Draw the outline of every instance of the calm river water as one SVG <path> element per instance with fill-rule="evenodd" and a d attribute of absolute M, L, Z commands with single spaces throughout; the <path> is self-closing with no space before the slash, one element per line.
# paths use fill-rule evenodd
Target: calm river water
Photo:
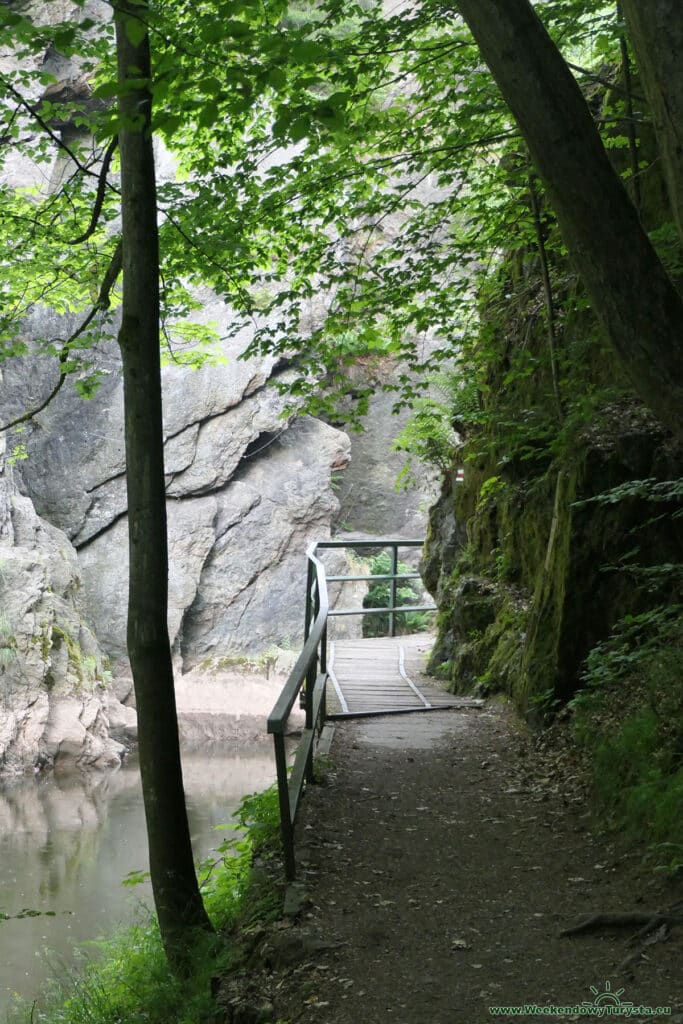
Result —
<path fill-rule="evenodd" d="M 55 916 L 0 920 L 0 1021 L 4 1021 L 14 993 L 32 1001 L 38 997 L 47 977 L 68 973 L 74 961 L 74 950 L 80 944 L 111 933 L 117 926 L 144 912 L 139 904 L 150 902 L 147 887 L 123 887 L 121 881 L 130 871 L 147 870 L 146 840 L 139 772 L 133 759 L 116 773 L 11 780 L 0 786 L 0 911 L 12 915 L 26 909 L 55 912 Z M 270 743 L 240 749 L 236 755 L 208 751 L 183 753 L 186 794 L 195 855 L 201 858 L 222 841 L 226 834 L 214 831 L 215 825 L 227 822 L 243 795 L 266 787 L 274 779 L 274 762 Z"/>

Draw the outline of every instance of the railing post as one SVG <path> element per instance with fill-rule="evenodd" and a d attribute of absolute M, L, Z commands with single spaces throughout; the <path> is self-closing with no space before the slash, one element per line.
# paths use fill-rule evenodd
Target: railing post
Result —
<path fill-rule="evenodd" d="M 293 881 L 296 873 L 294 846 L 294 838 L 289 797 L 288 778 L 286 754 L 283 733 L 274 733 L 274 742 L 280 815 L 280 821 L 286 877 L 288 881 Z"/>
<path fill-rule="evenodd" d="M 305 608 L 304 645 L 308 639 L 314 617 L 313 612 L 313 604 L 312 591 L 314 578 L 316 578 L 316 596 L 317 594 L 317 579 L 315 575 L 313 562 L 309 558 L 307 562 L 307 578 Z M 306 708 L 306 689 L 307 685 L 305 681 L 299 696 L 299 708 Z"/>
<path fill-rule="evenodd" d="M 313 704 L 315 684 L 318 672 L 319 651 L 312 659 L 306 673 L 305 690 L 305 726 L 307 730 L 313 730 L 314 725 L 313 716 Z M 305 781 L 312 783 L 314 779 L 313 762 L 313 745 L 311 745 L 306 763 Z M 320 595 L 319 588 L 316 582 L 313 616 L 316 620 L 320 610 Z"/>
<path fill-rule="evenodd" d="M 327 675 L 327 639 L 328 629 L 326 621 L 322 634 L 320 645 L 319 668 L 320 674 Z M 326 689 L 323 692 L 320 709 L 320 727 L 321 731 L 327 717 L 326 698 Z"/>
<path fill-rule="evenodd" d="M 398 545 L 394 543 L 391 549 L 391 571 L 392 575 L 390 592 L 391 594 L 391 610 L 389 614 L 389 634 L 392 638 L 396 636 L 396 617 L 394 609 L 397 607 L 397 581 L 396 577 L 398 570 Z"/>
<path fill-rule="evenodd" d="M 307 582 L 306 589 L 305 612 L 304 644 L 308 637 L 310 632 L 311 624 L 313 618 L 312 613 L 312 601 L 311 592 L 313 584 L 314 568 L 312 561 L 308 558 L 307 567 Z"/>

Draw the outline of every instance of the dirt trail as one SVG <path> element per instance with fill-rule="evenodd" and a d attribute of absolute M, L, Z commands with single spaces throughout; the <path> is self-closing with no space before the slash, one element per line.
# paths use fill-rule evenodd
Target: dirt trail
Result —
<path fill-rule="evenodd" d="M 608 838 L 591 836 L 584 808 L 566 805 L 561 793 L 529 784 L 520 768 L 518 727 L 509 711 L 495 706 L 461 711 L 444 711 L 346 722 L 337 726 L 326 784 L 310 787 L 299 822 L 297 857 L 305 898 L 295 923 L 284 922 L 271 940 L 270 994 L 278 1021 L 304 1024 L 478 1024 L 495 1019 L 600 1019 L 597 1007 L 631 1004 L 672 1008 L 668 1014 L 633 1013 L 629 1019 L 683 1021 L 683 929 L 675 930 L 668 941 L 647 946 L 640 962 L 630 969 L 617 968 L 631 948 L 624 929 L 569 938 L 559 936 L 560 929 L 597 910 L 658 909 L 677 899 L 670 886 L 643 869 L 640 859 L 619 852 Z M 541 1017 L 530 1014 L 491 1014 L 489 1007 L 529 1004 L 581 1007 L 577 1012 Z"/>

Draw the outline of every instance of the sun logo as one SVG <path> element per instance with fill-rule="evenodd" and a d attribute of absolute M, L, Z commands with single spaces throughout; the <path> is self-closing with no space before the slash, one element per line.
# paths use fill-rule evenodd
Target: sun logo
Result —
<path fill-rule="evenodd" d="M 624 1007 L 634 1006 L 631 1001 L 622 1001 L 620 997 L 626 989 L 622 988 L 612 992 L 611 981 L 606 981 L 604 989 L 601 993 L 596 986 L 591 986 L 590 990 L 596 998 L 592 1001 L 584 1000 L 582 1005 L 587 1006 L 591 1006 L 608 1005 Z"/>

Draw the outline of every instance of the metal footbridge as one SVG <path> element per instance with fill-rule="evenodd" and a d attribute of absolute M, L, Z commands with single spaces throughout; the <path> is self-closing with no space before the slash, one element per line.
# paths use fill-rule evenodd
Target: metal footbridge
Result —
<path fill-rule="evenodd" d="M 453 698 L 428 682 L 424 674 L 424 664 L 431 649 L 433 638 L 426 634 L 391 638 L 345 639 L 329 642 L 327 669 L 326 707 L 328 719 L 431 710 L 454 706 Z"/>
<path fill-rule="evenodd" d="M 399 549 L 422 548 L 423 540 L 383 538 L 370 540 L 327 541 L 312 545 L 307 553 L 308 563 L 305 614 L 305 645 L 268 719 L 267 728 L 274 741 L 286 875 L 289 880 L 295 878 L 294 829 L 300 801 L 306 782 L 313 781 L 313 751 L 315 739 L 327 720 L 371 715 L 422 712 L 481 703 L 454 697 L 438 689 L 423 673 L 432 638 L 425 635 L 396 636 L 402 613 L 436 611 L 434 604 L 398 605 L 402 582 L 419 577 L 417 572 L 399 572 Z M 321 553 L 337 549 L 350 549 L 354 552 L 390 549 L 390 572 L 382 575 L 356 573 L 327 575 Z M 388 603 L 383 607 L 330 607 L 329 583 L 339 592 L 343 584 L 385 581 L 388 585 Z M 388 637 L 329 639 L 330 620 L 338 616 L 361 616 L 382 615 L 387 625 Z M 290 770 L 285 740 L 289 717 L 298 699 L 305 712 L 305 726 Z"/>

